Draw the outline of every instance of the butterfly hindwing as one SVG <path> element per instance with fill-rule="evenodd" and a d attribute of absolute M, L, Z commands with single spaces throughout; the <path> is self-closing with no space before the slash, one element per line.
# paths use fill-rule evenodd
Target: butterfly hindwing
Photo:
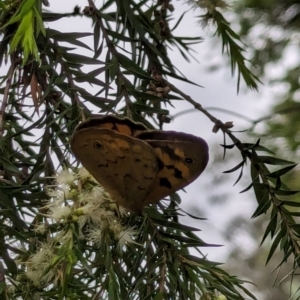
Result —
<path fill-rule="evenodd" d="M 204 170 L 208 161 L 208 147 L 206 142 L 201 138 L 189 134 L 173 131 L 150 131 L 139 134 L 137 137 L 146 141 L 153 148 L 158 160 L 158 167 L 159 169 L 154 180 L 152 189 L 150 189 L 144 201 L 146 204 L 150 203 L 154 203 L 176 191 L 185 187 L 197 178 Z"/>

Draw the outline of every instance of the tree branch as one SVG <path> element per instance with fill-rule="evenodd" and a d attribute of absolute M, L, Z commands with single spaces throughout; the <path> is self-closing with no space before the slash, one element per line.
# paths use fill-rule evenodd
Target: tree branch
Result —
<path fill-rule="evenodd" d="M 15 55 L 11 55 L 11 65 L 8 71 L 5 89 L 4 88 L 4 93 L 2 102 L 0 110 L 0 136 L 2 136 L 4 132 L 4 125 L 5 113 L 8 101 L 8 97 L 12 82 L 13 75 L 15 71 L 17 65 L 20 63 L 21 59 L 15 58 Z"/>
<path fill-rule="evenodd" d="M 278 199 L 271 185 L 267 176 L 268 175 L 262 167 L 257 162 L 257 155 L 254 150 L 252 154 L 245 146 L 230 130 L 227 123 L 224 123 L 220 120 L 211 115 L 207 110 L 203 108 L 201 104 L 192 99 L 191 97 L 180 90 L 168 81 L 165 81 L 172 91 L 178 94 L 184 98 L 188 102 L 192 104 L 196 109 L 200 111 L 205 115 L 215 124 L 214 128 L 221 129 L 223 133 L 228 135 L 230 137 L 234 144 L 240 151 L 243 157 L 247 157 L 251 162 L 260 176 L 264 185 L 266 185 L 268 189 L 270 198 L 276 210 L 279 214 L 284 225 L 291 243 L 292 250 L 299 266 L 300 266 L 300 262 L 299 258 L 300 254 L 300 246 L 298 237 L 295 234 L 292 227 L 295 223 L 294 219 L 287 215 L 284 210 L 282 204 L 282 200 Z M 215 133 L 218 130 L 214 130 Z"/>

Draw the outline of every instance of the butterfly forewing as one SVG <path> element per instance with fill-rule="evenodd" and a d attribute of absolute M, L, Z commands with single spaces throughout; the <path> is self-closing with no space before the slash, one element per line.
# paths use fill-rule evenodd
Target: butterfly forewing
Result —
<path fill-rule="evenodd" d="M 134 211 L 141 211 L 143 201 L 156 175 L 158 169 L 157 160 L 154 150 L 149 144 L 141 140 L 107 129 L 92 127 L 84 128 L 75 132 L 70 145 L 75 156 L 82 164 L 106 190 L 119 205 Z"/>
<path fill-rule="evenodd" d="M 104 116 L 99 117 L 95 118 L 92 118 L 80 124 L 76 129 L 76 131 L 80 131 L 81 129 L 90 128 L 98 128 L 109 129 L 119 133 L 122 134 L 130 136 L 134 136 L 138 135 L 138 134 L 148 130 L 142 123 L 137 123 L 127 118 L 121 118 L 114 116 L 110 115 L 106 115 Z"/>

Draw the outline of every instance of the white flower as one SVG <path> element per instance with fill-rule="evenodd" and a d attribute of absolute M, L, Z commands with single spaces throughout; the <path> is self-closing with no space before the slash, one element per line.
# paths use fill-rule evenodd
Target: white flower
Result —
<path fill-rule="evenodd" d="M 111 223 L 110 221 L 109 227 L 110 229 L 113 233 L 116 239 L 119 239 L 120 234 L 123 230 L 123 227 L 117 219 L 114 219 Z"/>
<path fill-rule="evenodd" d="M 37 286 L 40 286 L 42 282 L 49 282 L 54 276 L 54 271 L 52 270 L 48 270 L 50 271 L 45 274 L 43 274 L 49 263 L 54 256 L 54 254 L 52 250 L 52 245 L 50 244 L 46 243 L 42 244 L 38 252 L 31 256 L 27 264 L 28 268 L 26 272 L 26 276 Z"/>
<path fill-rule="evenodd" d="M 52 246 L 51 244 L 43 243 L 40 248 L 38 252 L 31 256 L 30 261 L 31 267 L 34 268 L 39 269 L 41 266 L 42 265 L 50 260 L 54 255 L 52 250 Z"/>
<path fill-rule="evenodd" d="M 99 186 L 97 186 L 93 187 L 93 188 L 89 194 L 89 195 L 91 199 L 91 200 L 95 201 L 95 202 L 100 204 L 104 202 L 105 199 L 106 201 L 106 197 L 104 195 L 104 191 L 103 187 Z"/>
<path fill-rule="evenodd" d="M 125 230 L 120 231 L 118 236 L 115 237 L 119 239 L 118 246 L 118 248 L 121 249 L 125 246 L 126 246 L 130 243 L 132 243 L 139 244 L 135 242 L 134 239 L 137 233 L 137 231 L 133 228 L 135 227 L 131 227 Z"/>
<path fill-rule="evenodd" d="M 96 246 L 100 247 L 100 245 L 102 241 L 102 232 L 101 228 L 97 227 L 95 227 L 91 229 L 88 234 L 87 239 L 92 242 L 96 244 Z"/>
<path fill-rule="evenodd" d="M 50 200 L 45 207 L 57 206 L 61 206 L 64 202 L 66 198 L 64 193 L 57 185 L 55 189 L 48 189 L 47 191 L 47 195 L 51 198 L 51 202 Z"/>
<path fill-rule="evenodd" d="M 61 170 L 56 176 L 56 182 L 59 184 L 63 185 L 67 185 L 71 186 L 77 179 L 77 174 L 69 170 Z"/>
<path fill-rule="evenodd" d="M 128 216 L 130 213 L 127 209 L 121 206 L 119 206 L 118 209 L 121 216 Z"/>
<path fill-rule="evenodd" d="M 55 274 L 53 270 L 49 270 L 43 277 L 44 268 L 42 269 L 35 269 L 31 268 L 26 271 L 26 273 L 27 277 L 33 282 L 35 286 L 41 286 L 41 284 L 49 282 L 53 279 Z"/>
<path fill-rule="evenodd" d="M 33 231 L 40 234 L 44 234 L 47 230 L 47 228 L 46 224 L 42 223 L 40 223 L 36 225 L 33 230 L 35 230 Z"/>
<path fill-rule="evenodd" d="M 107 221 L 108 220 L 113 218 L 114 220 L 115 216 L 114 212 L 106 210 L 95 203 L 91 202 L 80 208 L 77 210 L 81 213 L 79 217 L 79 225 L 81 229 L 86 223 L 92 223 L 97 224 L 103 227 Z"/>
<path fill-rule="evenodd" d="M 26 275 L 36 286 L 40 285 L 40 281 L 42 273 L 40 269 L 40 271 L 38 271 L 34 269 L 29 269 L 26 271 Z"/>
<path fill-rule="evenodd" d="M 88 179 L 91 179 L 92 177 L 92 176 L 86 169 L 82 167 L 82 169 L 81 167 L 78 171 L 78 176 L 84 181 Z"/>
<path fill-rule="evenodd" d="M 62 219 L 67 217 L 71 212 L 71 208 L 66 206 L 62 207 L 51 207 L 50 210 L 51 210 L 50 217 L 58 221 Z"/>
<path fill-rule="evenodd" d="M 105 195 L 103 194 L 105 193 L 103 188 L 99 186 L 94 186 L 90 191 L 82 193 L 79 198 L 79 202 L 82 203 L 94 203 L 97 207 L 100 203 L 101 205 L 106 199 Z"/>
<path fill-rule="evenodd" d="M 61 188 L 63 196 L 64 194 L 64 199 L 70 199 L 71 197 L 70 190 L 70 186 L 68 185 L 62 185 Z"/>

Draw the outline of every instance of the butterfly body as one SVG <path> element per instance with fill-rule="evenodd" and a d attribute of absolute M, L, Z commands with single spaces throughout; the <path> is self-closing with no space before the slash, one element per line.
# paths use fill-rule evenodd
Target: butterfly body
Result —
<path fill-rule="evenodd" d="M 122 119 L 114 116 L 105 116 L 100 118 L 88 120 L 77 127 L 71 141 L 71 147 L 75 156 L 105 189 L 118 204 L 132 211 L 141 211 L 145 205 L 156 203 L 161 199 L 186 186 L 197 178 L 205 168 L 208 161 L 208 146 L 203 139 L 192 135 L 173 131 L 149 130 L 141 123 L 136 123 L 126 118 Z"/>

